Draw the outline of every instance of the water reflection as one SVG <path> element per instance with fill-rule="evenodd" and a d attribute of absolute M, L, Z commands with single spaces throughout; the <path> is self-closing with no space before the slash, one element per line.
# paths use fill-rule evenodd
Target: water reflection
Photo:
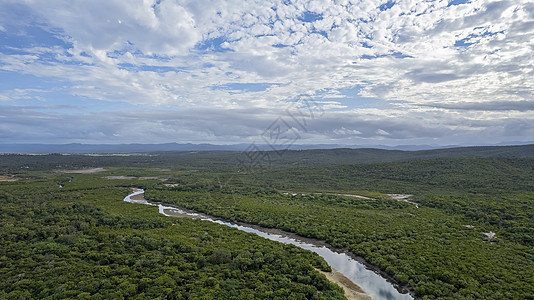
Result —
<path fill-rule="evenodd" d="M 373 299 L 381 300 L 406 299 L 414 299 L 408 294 L 402 294 L 395 289 L 392 284 L 371 270 L 367 269 L 363 264 L 353 259 L 346 254 L 335 252 L 324 246 L 320 246 L 305 242 L 296 238 L 289 237 L 278 234 L 269 233 L 253 228 L 213 219 L 206 215 L 202 214 L 189 212 L 173 207 L 160 204 L 151 203 L 145 200 L 131 200 L 132 196 L 143 194 L 144 190 L 139 190 L 125 197 L 124 201 L 155 206 L 158 206 L 160 213 L 167 216 L 178 217 L 190 217 L 197 218 L 236 228 L 243 231 L 256 234 L 262 237 L 275 241 L 287 244 L 291 244 L 307 250 L 312 251 L 322 256 L 325 260 L 333 269 L 342 274 L 359 286 Z"/>
<path fill-rule="evenodd" d="M 379 291 L 380 299 L 392 299 L 390 300 L 396 299 L 395 295 L 394 295 L 389 291 L 381 289 Z"/>

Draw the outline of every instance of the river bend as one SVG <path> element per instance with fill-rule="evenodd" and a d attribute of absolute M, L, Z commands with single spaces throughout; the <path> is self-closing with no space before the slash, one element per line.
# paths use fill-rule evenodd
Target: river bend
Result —
<path fill-rule="evenodd" d="M 293 236 L 286 236 L 282 234 L 274 233 L 272 229 L 264 228 L 254 225 L 247 226 L 242 223 L 236 224 L 230 222 L 222 221 L 204 214 L 188 211 L 168 205 L 151 202 L 143 199 L 139 200 L 132 199 L 132 197 L 143 195 L 144 190 L 138 190 L 123 198 L 126 202 L 158 206 L 160 213 L 166 216 L 175 217 L 188 217 L 201 219 L 236 228 L 243 231 L 256 234 L 262 237 L 275 241 L 287 244 L 291 244 L 318 254 L 331 266 L 334 271 L 340 273 L 365 291 L 367 295 L 376 300 L 394 300 L 414 299 L 411 295 L 401 293 L 387 280 L 368 268 L 360 262 L 354 259 L 345 253 L 338 253 L 319 243 L 312 243 L 308 241 L 311 239 L 300 238 Z M 363 300 L 366 294 L 361 294 Z"/>

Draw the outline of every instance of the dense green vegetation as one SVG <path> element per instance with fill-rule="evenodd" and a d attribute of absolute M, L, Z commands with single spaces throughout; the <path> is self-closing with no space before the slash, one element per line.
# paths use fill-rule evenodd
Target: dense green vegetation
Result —
<path fill-rule="evenodd" d="M 145 194 L 152 200 L 172 203 L 225 218 L 279 228 L 306 236 L 322 239 L 335 246 L 348 249 L 395 277 L 399 282 L 413 286 L 417 295 L 424 298 L 476 299 L 531 298 L 534 292 L 534 158 L 451 158 L 372 164 L 288 167 L 277 166 L 251 174 L 198 172 L 176 177 L 177 186 L 172 188 L 154 187 Z M 410 193 L 419 206 L 389 199 L 376 191 L 384 193 Z M 372 196 L 375 201 L 334 195 L 336 192 Z M 307 194 L 294 196 L 282 195 L 281 190 Z M 483 233 L 495 232 L 497 237 L 490 241 Z"/>
<path fill-rule="evenodd" d="M 197 191 L 193 192 L 153 190 L 146 192 L 148 198 L 175 204 L 225 218 L 278 228 L 327 241 L 331 245 L 348 249 L 352 252 L 363 257 L 395 277 L 400 283 L 408 283 L 415 287 L 416 294 L 431 299 L 435 297 L 455 299 L 517 299 L 530 297 L 534 288 L 534 250 L 532 246 L 532 220 L 527 217 L 521 227 L 501 227 L 478 217 L 469 218 L 461 214 L 449 214 L 439 209 L 423 206 L 417 208 L 411 204 L 385 199 L 369 200 L 330 195 L 300 195 L 294 196 L 275 193 L 235 194 Z M 523 214 L 532 214 L 533 194 L 521 194 L 510 197 L 531 203 L 530 210 Z M 481 232 L 495 231 L 497 238 L 490 243 Z M 462 199 L 466 205 L 470 203 L 470 199 Z M 517 219 L 513 222 L 522 223 L 522 219 Z M 470 224 L 473 228 L 464 227 Z"/>
<path fill-rule="evenodd" d="M 254 163 L 251 158 L 256 156 L 241 152 L 221 151 L 184 151 L 182 152 L 159 152 L 135 154 L 107 155 L 82 155 L 78 154 L 68 155 L 55 154 L 45 155 L 0 154 L 0 175 L 7 172 L 18 174 L 27 171 L 90 167 L 144 167 L 148 168 L 161 167 L 169 167 L 177 170 L 206 169 L 210 171 L 219 170 L 228 171 L 228 168 L 236 168 L 240 161 L 246 163 Z M 485 157 L 494 157 L 501 158 L 505 157 L 522 158 L 534 157 L 534 145 L 523 145 L 521 146 L 487 147 L 469 147 L 414 151 L 407 151 L 372 149 L 342 149 L 320 150 L 292 150 L 284 151 L 281 156 L 276 152 L 267 152 L 266 159 L 271 165 L 282 166 L 305 166 L 316 165 L 321 166 L 344 165 L 351 165 L 363 163 L 375 163 L 442 158 Z"/>
<path fill-rule="evenodd" d="M 152 299 L 157 298 L 178 299 L 307 299 L 317 297 L 324 299 L 344 299 L 342 290 L 312 268 L 313 266 L 329 271 L 329 266 L 316 254 L 294 247 L 273 242 L 224 226 L 192 219 L 173 219 L 160 216 L 155 208 L 125 203 L 121 199 L 131 190 L 90 175 L 56 175 L 47 180 L 0 183 L 0 299 L 62 298 L 96 299 Z M 59 188 L 57 181 L 65 182 L 64 188 Z"/>
<path fill-rule="evenodd" d="M 60 276 L 66 269 L 64 264 L 72 264 L 96 277 L 92 283 L 115 277 L 111 287 L 126 282 L 137 287 L 136 296 L 156 297 L 160 294 L 143 289 L 142 278 L 151 279 L 149 287 L 170 288 L 156 278 L 168 274 L 177 284 L 170 289 L 182 295 L 195 297 L 216 289 L 217 294 L 245 298 L 241 292 L 260 298 L 270 291 L 274 294 L 283 287 L 285 292 L 310 298 L 319 291 L 322 297 L 338 297 L 339 291 L 314 272 L 310 265 L 320 266 L 324 263 L 309 253 L 275 244 L 206 222 L 159 217 L 154 209 L 120 202 L 131 186 L 144 187 L 148 198 L 175 204 L 231 220 L 247 222 L 280 229 L 319 239 L 360 256 L 395 278 L 400 284 L 411 287 L 417 296 L 424 299 L 534 299 L 534 160 L 531 146 L 514 147 L 489 147 L 409 152 L 366 149 L 359 151 L 345 149 L 286 152 L 266 166 L 245 169 L 235 161 L 240 154 L 231 152 L 167 153 L 127 156 L 100 156 L 60 155 L 38 156 L 0 155 L 0 175 L 26 179 L 15 182 L 0 182 L 0 195 L 2 222 L 0 265 L 2 298 L 11 293 L 28 291 L 37 297 L 73 290 L 84 293 L 82 276 Z M 94 174 L 49 174 L 51 170 L 71 169 L 86 167 L 106 167 L 107 171 Z M 417 205 L 390 199 L 385 193 L 408 193 Z M 106 299 L 105 292 L 118 293 L 121 289 L 106 290 L 104 283 L 95 290 Z M 151 266 L 139 265 L 140 256 L 157 259 Z M 262 268 L 253 262 L 258 251 L 264 256 Z M 105 176 L 131 176 L 135 179 L 108 180 Z M 243 254 L 248 263 L 245 270 L 239 266 Z M 258 292 L 254 279 L 267 286 Z M 364 195 L 373 199 L 344 196 L 340 194 Z M 166 265 L 169 257 L 176 258 L 176 265 Z M 102 264 L 108 266 L 107 273 L 98 273 Z M 145 249 L 138 253 L 133 245 L 139 244 Z M 496 233 L 491 239 L 482 233 Z M 76 225 L 82 220 L 88 227 Z M 29 285 L 40 281 L 38 288 Z M 173 253 L 163 251 L 167 245 Z"/>

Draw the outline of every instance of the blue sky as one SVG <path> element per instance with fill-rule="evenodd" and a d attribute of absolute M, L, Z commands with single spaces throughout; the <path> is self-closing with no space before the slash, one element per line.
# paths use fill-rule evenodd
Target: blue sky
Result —
<path fill-rule="evenodd" d="M 447 0 L 441 1 L 359 1 L 337 0 L 300 1 L 134 0 L 130 1 L 0 0 L 0 143 L 209 143 L 220 144 L 264 142 L 266 132 L 277 122 L 301 144 L 400 145 L 412 144 L 469 145 L 534 141 L 534 2 L 526 0 L 506 1 Z"/>

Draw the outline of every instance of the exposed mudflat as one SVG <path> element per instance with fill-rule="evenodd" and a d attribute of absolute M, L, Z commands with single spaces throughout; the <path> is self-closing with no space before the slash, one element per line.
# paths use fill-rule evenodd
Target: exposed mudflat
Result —
<path fill-rule="evenodd" d="M 138 195 L 134 195 L 130 197 L 130 199 L 138 201 L 143 200 L 145 200 L 144 195 L 145 194 L 136 194 Z"/>

